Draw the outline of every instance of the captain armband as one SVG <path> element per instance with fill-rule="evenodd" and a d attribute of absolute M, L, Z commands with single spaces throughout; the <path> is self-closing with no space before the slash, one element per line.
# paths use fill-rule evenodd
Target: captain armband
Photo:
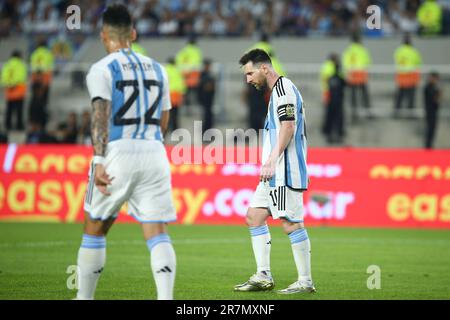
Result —
<path fill-rule="evenodd" d="M 291 121 L 295 120 L 295 108 L 293 104 L 286 104 L 278 107 L 278 117 L 280 121 Z"/>

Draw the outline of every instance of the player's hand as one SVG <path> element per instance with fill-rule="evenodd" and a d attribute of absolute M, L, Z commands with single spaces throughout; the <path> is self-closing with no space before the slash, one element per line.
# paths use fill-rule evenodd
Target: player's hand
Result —
<path fill-rule="evenodd" d="M 260 180 L 261 181 L 265 182 L 268 181 L 274 176 L 275 172 L 275 161 L 274 161 L 271 159 L 269 159 L 262 167 L 261 169 Z"/>
<path fill-rule="evenodd" d="M 114 177 L 111 177 L 106 173 L 104 165 L 100 164 L 96 164 L 95 166 L 94 173 L 94 183 L 95 185 L 101 193 L 107 196 L 109 196 L 112 194 L 107 190 L 107 186 L 110 185 Z"/>

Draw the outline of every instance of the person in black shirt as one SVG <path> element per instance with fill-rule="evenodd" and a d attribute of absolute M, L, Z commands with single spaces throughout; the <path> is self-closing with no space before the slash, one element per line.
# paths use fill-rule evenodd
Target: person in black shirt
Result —
<path fill-rule="evenodd" d="M 29 124 L 26 139 L 26 144 L 53 144 L 58 143 L 58 140 L 54 136 L 50 134 L 42 127 L 42 123 L 41 122 L 32 120 Z"/>
<path fill-rule="evenodd" d="M 260 90 L 256 89 L 253 85 L 246 84 L 245 99 L 250 109 L 249 112 L 249 124 L 248 122 L 249 127 L 257 131 L 263 128 L 266 114 L 263 110 L 267 108 L 266 106 L 267 104 L 265 100 L 265 91 Z"/>
<path fill-rule="evenodd" d="M 343 108 L 344 96 L 344 89 L 346 84 L 341 72 L 339 58 L 337 55 L 331 60 L 335 65 L 335 73 L 328 79 L 329 101 L 326 109 L 325 120 L 325 124 L 323 130 L 323 132 L 326 136 L 328 143 L 341 143 L 345 135 L 344 126 L 344 112 Z"/>
<path fill-rule="evenodd" d="M 41 127 L 45 129 L 48 119 L 48 113 L 46 109 L 45 94 L 45 87 L 42 81 L 38 79 L 42 74 L 38 72 L 35 76 L 35 81 L 32 83 L 31 90 L 32 93 L 29 106 L 29 117 L 28 119 L 29 123 L 40 123 Z"/>
<path fill-rule="evenodd" d="M 437 117 L 439 105 L 441 94 L 441 92 L 438 86 L 439 80 L 439 74 L 436 72 L 431 72 L 428 77 L 427 82 L 424 88 L 424 96 L 426 120 L 425 141 L 425 148 L 429 149 L 433 147 L 433 142 L 436 130 L 437 122 Z"/>
<path fill-rule="evenodd" d="M 79 131 L 80 140 L 81 144 L 88 145 L 92 145 L 91 136 L 91 115 L 89 110 L 84 110 L 81 116 L 80 126 L 78 131 Z"/>
<path fill-rule="evenodd" d="M 1 131 L 0 132 L 0 144 L 7 144 L 8 142 L 8 138 L 7 134 Z"/>
<path fill-rule="evenodd" d="M 78 133 L 77 114 L 74 112 L 70 112 L 68 116 L 67 121 L 59 124 L 58 129 L 58 135 L 60 143 L 67 144 L 75 144 L 77 143 Z"/>
<path fill-rule="evenodd" d="M 213 124 L 213 114 L 212 110 L 214 101 L 215 89 L 215 80 L 214 76 L 211 72 L 212 61 L 206 58 L 203 63 L 203 69 L 201 73 L 200 78 L 198 89 L 198 100 L 204 110 L 203 117 L 203 133 L 208 129 L 212 128 Z"/>

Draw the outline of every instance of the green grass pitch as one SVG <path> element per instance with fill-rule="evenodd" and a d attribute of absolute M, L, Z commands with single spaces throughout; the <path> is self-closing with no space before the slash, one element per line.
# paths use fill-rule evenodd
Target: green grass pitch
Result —
<path fill-rule="evenodd" d="M 441 230 L 354 229 L 350 228 L 312 227 L 308 229 L 312 245 L 312 272 L 317 290 L 317 294 L 280 296 L 276 292 L 234 293 L 233 286 L 246 280 L 255 270 L 255 266 L 248 229 L 244 226 L 195 226 L 171 225 L 170 232 L 177 255 L 177 268 L 175 298 L 192 300 L 279 299 L 450 299 L 450 232 Z M 57 224 L 1 223 L 0 228 L 0 299 L 73 299 L 76 291 L 67 289 L 67 267 L 76 264 L 76 256 L 81 240 L 82 224 Z M 149 255 L 138 224 L 118 224 L 113 226 L 107 239 L 107 263 L 97 288 L 96 299 L 155 299 L 155 288 L 149 265 Z M 271 230 L 272 238 L 272 271 L 277 289 L 283 288 L 296 280 L 296 272 L 288 237 L 284 235 L 279 227 L 273 226 Z M 375 264 L 381 268 L 381 289 L 368 290 L 367 285 L 368 276 L 367 267 Z"/>

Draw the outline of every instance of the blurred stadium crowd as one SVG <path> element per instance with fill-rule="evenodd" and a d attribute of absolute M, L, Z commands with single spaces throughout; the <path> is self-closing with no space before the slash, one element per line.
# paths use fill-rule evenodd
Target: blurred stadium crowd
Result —
<path fill-rule="evenodd" d="M 433 8 L 423 0 L 364 0 L 360 1 L 352 0 L 301 0 L 269 1 L 265 0 L 131 0 L 126 2 L 136 22 L 136 29 L 141 36 L 183 36 L 195 34 L 201 36 L 225 36 L 230 37 L 251 36 L 263 32 L 276 36 L 341 36 L 357 31 L 369 36 L 388 36 L 406 32 L 413 33 L 423 33 L 427 26 L 434 25 L 425 33 L 438 34 L 450 34 L 450 0 L 437 0 Z M 38 33 L 55 34 L 63 30 L 67 6 L 77 5 L 81 8 L 82 24 L 78 32 L 88 35 L 99 30 L 102 10 L 113 0 L 80 0 L 76 1 L 60 0 L 27 0 L 23 1 L 13 0 L 0 0 L 0 36 L 7 36 L 17 34 L 33 34 Z M 383 26 L 380 30 L 370 30 L 366 29 L 367 7 L 371 5 L 377 5 L 381 9 Z"/>

